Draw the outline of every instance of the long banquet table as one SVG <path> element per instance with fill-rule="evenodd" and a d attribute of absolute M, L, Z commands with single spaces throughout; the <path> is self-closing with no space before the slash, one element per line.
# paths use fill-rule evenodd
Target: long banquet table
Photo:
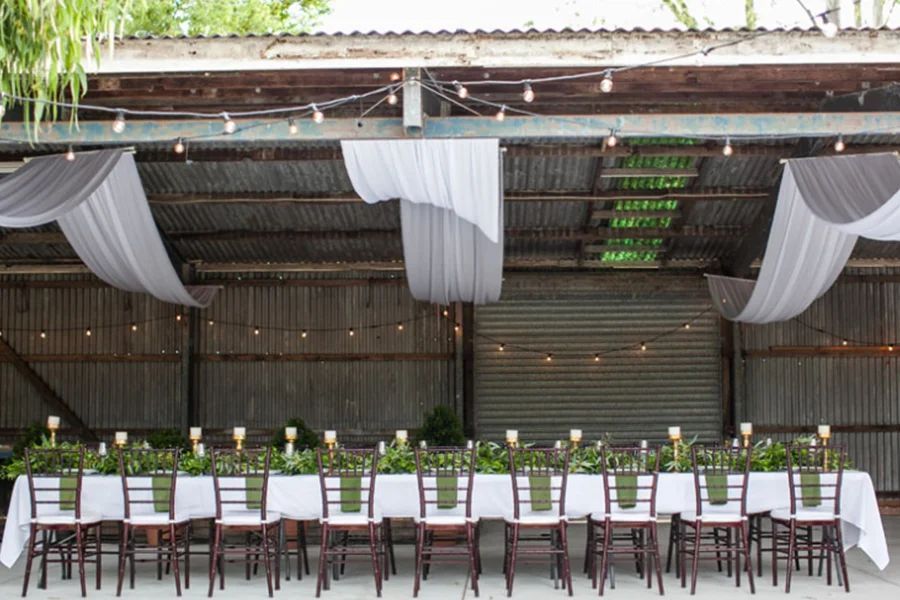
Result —
<path fill-rule="evenodd" d="M 879 569 L 884 569 L 889 561 L 887 545 L 871 477 L 865 472 L 845 471 L 842 488 L 841 513 L 845 547 L 857 547 L 866 553 Z M 317 475 L 271 475 L 269 487 L 268 509 L 296 518 L 315 520 L 321 516 L 321 494 Z M 0 563 L 10 567 L 16 562 L 28 540 L 30 520 L 30 499 L 26 477 L 19 477 L 15 483 L 0 550 Z M 410 518 L 419 513 L 416 475 L 381 475 L 376 479 L 376 501 L 382 516 L 393 518 Z M 104 520 L 120 520 L 123 516 L 123 498 L 120 476 L 85 475 L 83 482 L 82 510 L 101 514 Z M 473 514 L 480 518 L 504 518 L 512 512 L 511 482 L 508 475 L 477 474 L 473 494 Z M 180 476 L 176 492 L 176 511 L 200 519 L 214 517 L 215 505 L 212 477 L 207 476 Z M 748 512 L 757 513 L 790 506 L 787 474 L 753 472 L 748 487 Z M 580 518 L 603 511 L 603 482 L 599 475 L 571 474 L 568 482 L 566 503 L 569 518 Z M 659 514 L 668 515 L 693 510 L 695 505 L 693 477 L 691 473 L 666 473 L 659 476 L 657 508 Z"/>

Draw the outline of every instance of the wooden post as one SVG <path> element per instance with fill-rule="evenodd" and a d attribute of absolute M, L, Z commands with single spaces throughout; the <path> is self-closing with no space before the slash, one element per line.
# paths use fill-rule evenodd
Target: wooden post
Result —
<path fill-rule="evenodd" d="M 722 396 L 722 437 L 726 439 L 734 437 L 735 433 L 734 419 L 735 415 L 734 370 L 734 336 L 731 322 L 721 316 L 719 317 L 721 346 Z"/>
<path fill-rule="evenodd" d="M 463 423 L 466 436 L 472 440 L 475 436 L 475 412 L 474 379 L 475 354 L 474 349 L 474 307 L 472 303 L 464 303 L 462 307 L 462 352 L 463 400 L 462 404 L 463 410 Z"/>

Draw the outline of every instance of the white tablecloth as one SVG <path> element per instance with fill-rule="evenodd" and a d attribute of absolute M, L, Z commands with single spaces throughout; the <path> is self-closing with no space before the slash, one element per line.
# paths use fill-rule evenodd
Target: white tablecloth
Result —
<path fill-rule="evenodd" d="M 847 548 L 857 546 L 867 554 L 879 569 L 884 569 L 889 561 L 887 546 L 873 485 L 868 473 L 849 471 L 844 474 L 841 507 L 844 541 Z M 283 476 L 274 475 L 270 478 L 268 509 L 293 518 L 317 520 L 321 514 L 321 495 L 317 475 Z M 30 523 L 30 500 L 26 478 L 20 477 L 16 482 L 7 516 L 0 556 L 0 563 L 10 567 L 15 563 L 27 543 Z M 377 479 L 376 500 L 382 515 L 397 518 L 412 517 L 419 514 L 416 475 L 379 475 Z M 509 475 L 476 475 L 473 496 L 473 513 L 480 518 L 502 518 L 511 514 L 512 506 L 511 482 Z M 100 514 L 107 520 L 122 519 L 123 513 L 121 479 L 117 476 L 85 476 L 82 500 L 83 510 Z M 790 507 L 788 482 L 786 473 L 752 473 L 748 490 L 748 511 L 752 513 Z M 189 477 L 179 477 L 176 493 L 176 511 L 194 518 L 209 518 L 215 515 L 214 491 L 211 476 Z M 579 518 L 603 510 L 603 485 L 600 475 L 569 475 L 566 504 L 569 518 Z M 660 474 L 657 504 L 658 514 L 673 514 L 695 509 L 693 477 L 690 473 L 679 474 Z"/>

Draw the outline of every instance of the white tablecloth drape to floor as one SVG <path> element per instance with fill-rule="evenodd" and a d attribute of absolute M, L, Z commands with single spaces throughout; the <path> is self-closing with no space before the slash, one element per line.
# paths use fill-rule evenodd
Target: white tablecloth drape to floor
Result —
<path fill-rule="evenodd" d="M 842 490 L 842 514 L 844 541 L 847 548 L 857 546 L 867 554 L 879 569 L 884 569 L 889 561 L 887 544 L 871 479 L 866 472 L 845 472 Z M 317 475 L 283 476 L 273 475 L 270 480 L 268 509 L 293 518 L 315 520 L 321 516 L 321 495 Z M 15 563 L 27 543 L 30 523 L 30 500 L 26 478 L 20 477 L 15 484 L 0 551 L 0 562 L 9 567 Z M 376 497 L 380 512 L 387 518 L 409 518 L 419 514 L 416 475 L 379 475 L 376 484 Z M 511 515 L 512 505 L 511 481 L 509 475 L 476 475 L 473 496 L 473 513 L 480 518 L 501 518 Z M 83 507 L 93 513 L 99 513 L 107 520 L 122 519 L 123 503 L 120 478 L 116 476 L 88 476 L 84 478 Z M 789 506 L 788 482 L 786 473 L 752 473 L 748 490 L 748 511 L 761 512 Z M 184 477 L 179 478 L 176 494 L 176 509 L 179 514 L 187 514 L 194 518 L 211 518 L 215 512 L 212 477 Z M 567 512 L 570 518 L 580 518 L 603 511 L 603 484 L 600 475 L 570 475 L 567 492 Z M 657 506 L 659 514 L 668 515 L 695 509 L 693 476 L 689 474 L 660 474 Z"/>

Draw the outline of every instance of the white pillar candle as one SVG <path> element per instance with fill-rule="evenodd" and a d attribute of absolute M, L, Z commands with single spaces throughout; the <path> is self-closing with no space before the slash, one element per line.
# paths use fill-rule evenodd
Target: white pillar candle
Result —
<path fill-rule="evenodd" d="M 190 427 L 190 438 L 193 439 L 200 439 L 202 436 L 202 428 L 200 427 Z"/>
<path fill-rule="evenodd" d="M 753 431 L 753 426 L 751 422 L 742 422 L 740 425 L 740 433 L 743 435 L 752 435 Z"/>
<path fill-rule="evenodd" d="M 557 449 L 561 449 L 562 447 L 562 442 L 559 440 L 557 440 L 554 444 L 554 448 Z"/>
<path fill-rule="evenodd" d="M 379 455 L 384 456 L 386 453 L 386 446 L 385 442 L 382 440 L 378 442 L 377 447 L 377 451 Z"/>
<path fill-rule="evenodd" d="M 466 444 L 466 448 L 469 450 L 471 450 L 475 448 L 475 444 L 473 440 L 467 440 Z"/>
<path fill-rule="evenodd" d="M 580 442 L 582 439 L 582 429 L 570 429 L 570 441 L 575 442 Z"/>
<path fill-rule="evenodd" d="M 739 448 L 740 446 L 740 440 L 739 442 L 738 438 L 733 438 L 732 441 L 732 448 Z"/>
<path fill-rule="evenodd" d="M 680 426 L 672 426 L 668 428 L 668 434 L 670 438 L 677 438 L 681 436 L 681 430 Z"/>
<path fill-rule="evenodd" d="M 233 427 L 233 439 L 245 439 L 246 435 L 246 427 Z"/>
<path fill-rule="evenodd" d="M 198 445 L 197 455 L 201 457 L 205 456 L 205 444 L 201 442 Z"/>
<path fill-rule="evenodd" d="M 115 441 L 122 444 L 126 443 L 128 439 L 128 435 L 127 431 L 116 431 L 115 434 Z"/>
<path fill-rule="evenodd" d="M 518 430 L 506 430 L 506 441 L 509 443 L 514 443 L 518 442 Z"/>
<path fill-rule="evenodd" d="M 285 455 L 288 456 L 292 456 L 294 453 L 294 444 L 291 442 L 287 442 L 285 445 Z"/>
<path fill-rule="evenodd" d="M 98 454 L 101 456 L 106 456 L 107 454 L 107 446 L 105 442 L 100 442 L 98 446 Z"/>
<path fill-rule="evenodd" d="M 648 447 L 648 441 L 644 439 L 640 441 L 640 448 L 646 450 Z"/>
<path fill-rule="evenodd" d="M 337 434 L 335 430 L 326 430 L 324 433 L 324 441 L 327 443 L 336 443 Z"/>
<path fill-rule="evenodd" d="M 298 431 L 297 427 L 285 427 L 285 439 L 296 439 L 298 435 Z"/>
<path fill-rule="evenodd" d="M 408 430 L 397 429 L 395 435 L 396 442 L 403 443 L 407 442 L 408 438 Z"/>
<path fill-rule="evenodd" d="M 818 426 L 817 430 L 819 436 L 823 438 L 827 438 L 831 436 L 831 430 L 830 425 L 824 424 Z"/>
<path fill-rule="evenodd" d="M 47 419 L 47 429 L 58 429 L 60 425 L 60 417 L 50 415 Z"/>

